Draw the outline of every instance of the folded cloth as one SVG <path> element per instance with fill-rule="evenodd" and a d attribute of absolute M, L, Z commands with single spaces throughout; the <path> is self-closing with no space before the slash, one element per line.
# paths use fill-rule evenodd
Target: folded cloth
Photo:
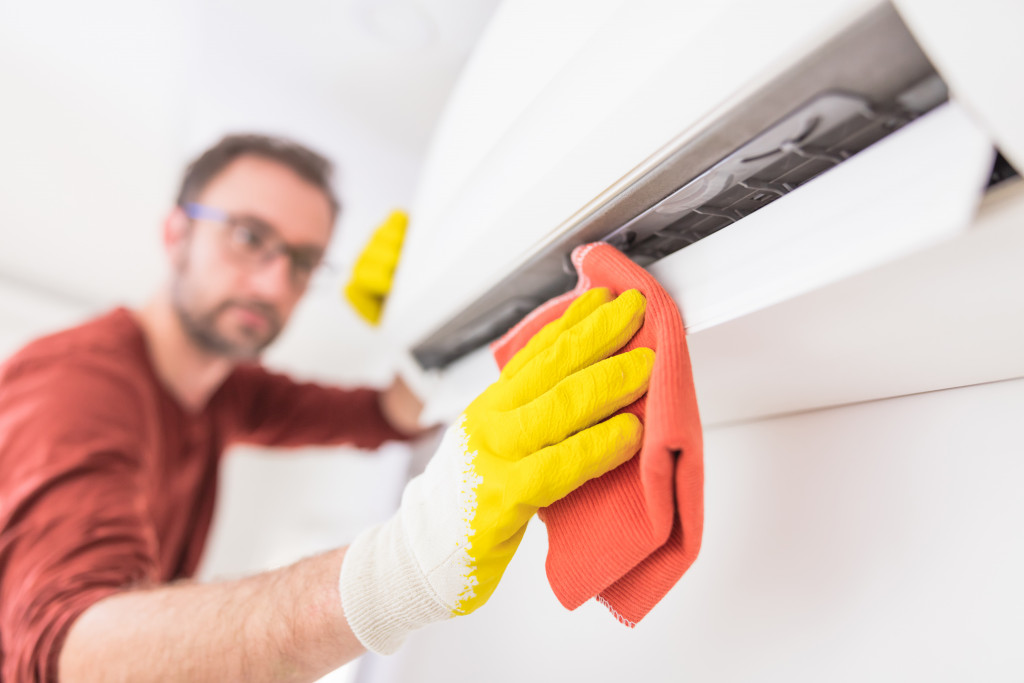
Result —
<path fill-rule="evenodd" d="M 677 305 L 652 276 L 609 244 L 599 242 L 576 247 L 571 258 L 579 276 L 576 288 L 539 306 L 490 347 L 500 368 L 546 324 L 560 316 L 573 300 L 592 287 L 608 287 L 614 295 L 635 287 L 648 299 L 644 324 L 620 353 L 639 347 L 654 348 L 656 357 L 647 395 L 622 410 L 636 414 L 644 424 L 643 443 L 638 455 L 614 470 L 582 487 L 539 513 L 548 530 L 549 546 L 546 566 L 549 583 L 562 605 L 572 610 L 594 596 L 624 624 L 634 627 L 666 594 L 695 560 L 701 544 L 703 524 L 703 465 L 702 434 L 683 324 Z"/>

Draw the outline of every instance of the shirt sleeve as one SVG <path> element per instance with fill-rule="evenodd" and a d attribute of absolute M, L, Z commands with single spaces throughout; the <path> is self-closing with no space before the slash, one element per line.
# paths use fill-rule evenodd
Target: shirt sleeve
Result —
<path fill-rule="evenodd" d="M 258 365 L 238 367 L 226 384 L 219 409 L 226 413 L 225 418 L 232 427 L 229 431 L 232 441 L 279 447 L 314 445 L 349 445 L 366 449 L 375 448 L 389 440 L 405 440 L 410 438 L 390 425 L 380 408 L 378 391 L 371 389 L 346 389 L 296 381 L 284 375 L 270 372 Z"/>
<path fill-rule="evenodd" d="M 56 681 L 58 656 L 69 627 L 80 614 L 97 601 L 132 584 L 158 581 L 157 538 L 145 503 L 139 403 L 127 381 L 119 381 L 111 369 L 100 364 L 38 361 L 7 368 L 0 380 L 0 681 Z"/>

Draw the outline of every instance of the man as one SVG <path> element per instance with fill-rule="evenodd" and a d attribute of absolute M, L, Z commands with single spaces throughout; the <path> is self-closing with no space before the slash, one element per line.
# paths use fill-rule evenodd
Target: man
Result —
<path fill-rule="evenodd" d="M 299 384 L 254 363 L 285 325 L 327 247 L 338 208 L 330 186 L 330 166 L 322 157 L 292 142 L 257 136 L 230 136 L 192 163 L 162 230 L 172 275 L 140 310 L 121 309 L 29 345 L 0 367 L 0 675 L 3 681 L 311 681 L 369 649 L 393 653 L 409 630 L 479 608 L 493 591 L 534 511 L 629 458 L 638 448 L 641 427 L 631 415 L 610 415 L 645 392 L 654 353 L 646 349 L 615 355 L 642 323 L 644 300 L 633 291 L 614 299 L 604 290 L 587 294 L 528 345 L 446 434 L 427 471 L 410 484 L 393 520 L 365 532 L 352 545 L 247 579 L 202 585 L 184 581 L 195 570 L 209 526 L 220 452 L 233 442 L 278 446 L 347 443 L 366 448 L 419 433 L 418 402 L 400 382 L 383 393 Z"/>

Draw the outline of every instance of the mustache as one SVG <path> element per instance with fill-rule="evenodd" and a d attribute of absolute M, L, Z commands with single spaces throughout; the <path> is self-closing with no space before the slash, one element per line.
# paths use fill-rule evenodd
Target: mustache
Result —
<path fill-rule="evenodd" d="M 257 313 L 266 318 L 273 328 L 277 329 L 281 327 L 281 322 L 279 312 L 271 305 L 263 301 L 248 299 L 229 299 L 219 304 L 212 312 L 212 317 L 217 317 L 223 312 L 233 307 L 240 307 Z"/>

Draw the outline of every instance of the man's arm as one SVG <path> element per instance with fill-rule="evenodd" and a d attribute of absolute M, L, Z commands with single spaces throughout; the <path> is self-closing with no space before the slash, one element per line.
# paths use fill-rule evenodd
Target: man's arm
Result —
<path fill-rule="evenodd" d="M 420 417 L 424 404 L 405 382 L 401 376 L 397 375 L 391 385 L 379 394 L 379 403 L 383 414 L 392 427 L 412 438 L 423 434 L 432 428 L 421 424 Z"/>
<path fill-rule="evenodd" d="M 211 584 L 180 583 L 122 592 L 104 598 L 87 609 L 71 626 L 58 660 L 61 683 L 104 681 L 313 681 L 366 651 L 348 627 L 339 597 L 338 574 L 345 551 L 343 547 L 277 570 L 238 580 Z"/>
<path fill-rule="evenodd" d="M 613 357 L 642 323 L 643 300 L 635 291 L 610 302 L 608 290 L 594 290 L 541 332 L 505 367 L 501 379 L 479 396 L 447 433 L 428 469 L 407 486 L 400 509 L 389 521 L 363 532 L 348 549 L 335 550 L 285 568 L 246 579 L 210 585 L 183 584 L 118 592 L 96 601 L 71 624 L 58 659 L 61 681 L 311 681 L 369 649 L 386 654 L 397 650 L 409 631 L 474 610 L 488 600 L 535 511 L 627 460 L 638 450 L 643 428 L 632 414 L 610 416 L 645 392 L 655 353 L 642 347 Z"/>
<path fill-rule="evenodd" d="M 385 412 L 381 392 L 368 388 L 347 389 L 294 380 L 286 375 L 270 372 L 260 366 L 244 366 L 236 369 L 212 404 L 224 420 L 229 441 L 276 447 L 288 447 L 314 445 L 349 445 L 370 450 L 389 440 L 405 440 L 419 431 L 403 432 Z"/>

